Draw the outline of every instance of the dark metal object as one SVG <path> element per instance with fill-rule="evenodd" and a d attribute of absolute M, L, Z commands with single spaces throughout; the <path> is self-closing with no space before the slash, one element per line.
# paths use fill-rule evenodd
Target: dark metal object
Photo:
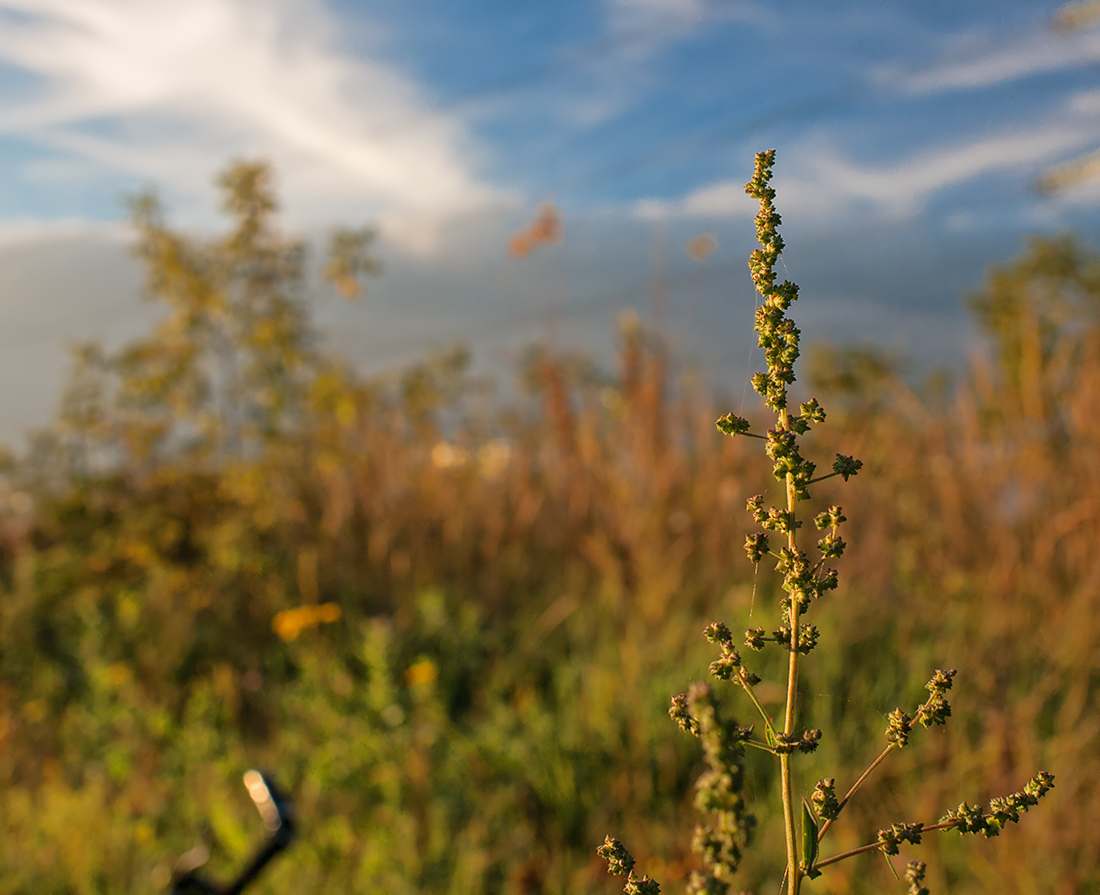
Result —
<path fill-rule="evenodd" d="M 209 858 L 209 848 L 200 844 L 183 855 L 177 863 L 171 890 L 172 895 L 238 895 L 253 881 L 276 855 L 290 845 L 296 835 L 294 805 L 275 784 L 270 776 L 255 770 L 250 770 L 244 774 L 244 783 L 262 819 L 268 835 L 264 844 L 236 879 L 225 887 L 220 886 L 198 873 L 198 869 Z"/>

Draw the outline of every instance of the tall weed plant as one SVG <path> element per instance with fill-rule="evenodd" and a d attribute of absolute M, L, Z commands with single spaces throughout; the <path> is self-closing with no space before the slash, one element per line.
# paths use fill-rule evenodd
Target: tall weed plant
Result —
<path fill-rule="evenodd" d="M 757 653 L 770 647 L 787 653 L 785 695 L 781 708 L 767 708 L 756 691 L 761 680 L 735 648 L 735 635 L 723 621 L 709 624 L 705 638 L 720 647 L 720 656 L 708 666 L 711 677 L 739 688 L 760 718 L 746 727 L 729 715 L 714 686 L 703 682 L 674 697 L 669 714 L 678 726 L 701 741 L 706 769 L 696 782 L 695 806 L 713 819 L 696 827 L 691 845 L 704 867 L 691 873 L 688 890 L 695 895 L 726 895 L 754 837 L 756 822 L 746 791 L 746 751 L 753 748 L 777 759 L 786 861 L 781 890 L 798 895 L 804 880 L 816 880 L 829 866 L 877 850 L 889 861 L 905 846 L 919 846 L 928 834 L 952 831 L 995 837 L 1009 824 L 1014 824 L 1054 787 L 1054 774 L 1041 770 L 1018 791 L 991 799 L 984 808 L 964 801 L 935 821 L 899 821 L 879 830 L 874 842 L 826 856 L 821 849 L 827 833 L 868 779 L 893 752 L 905 748 L 917 729 L 945 725 L 952 712 L 948 699 L 957 671 L 936 669 L 925 686 L 928 696 L 910 712 L 897 707 L 888 715 L 883 749 L 840 796 L 835 777 L 822 777 L 798 799 L 792 767 L 797 757 L 816 753 L 824 732 L 805 725 L 807 694 L 800 691 L 800 664 L 819 647 L 819 627 L 803 620 L 818 602 L 839 588 L 838 572 L 827 563 L 842 556 L 847 546 L 839 531 L 847 518 L 836 504 L 813 515 L 814 527 L 821 533 L 812 552 L 801 548 L 799 502 L 811 500 L 811 487 L 836 476 L 846 482 L 863 468 L 862 461 L 838 452 L 828 474 L 817 475 L 817 465 L 803 456 L 800 438 L 826 419 L 825 409 L 812 397 L 792 413 L 789 390 L 796 380 L 794 366 L 800 355 L 800 332 L 786 312 L 798 297 L 798 287 L 790 281 L 777 282 L 776 265 L 784 247 L 771 182 L 775 150 L 757 153 L 754 174 L 744 190 L 761 205 L 755 220 L 760 247 L 751 254 L 748 266 L 761 301 L 756 310 L 755 330 L 768 368 L 752 377 L 753 388 L 776 415 L 776 425 L 760 435 L 749 420 L 730 413 L 718 419 L 717 428 L 727 436 L 760 439 L 782 493 L 780 505 L 767 505 L 763 493 L 749 498 L 746 509 L 763 531 L 747 536 L 744 547 L 754 567 L 770 557 L 782 579 L 778 619 L 772 626 L 747 628 L 742 646 Z M 614 875 L 626 876 L 626 895 L 659 895 L 657 880 L 634 874 L 635 859 L 618 839 L 608 836 L 598 852 Z M 925 895 L 926 862 L 911 859 L 903 870 L 911 895 Z"/>

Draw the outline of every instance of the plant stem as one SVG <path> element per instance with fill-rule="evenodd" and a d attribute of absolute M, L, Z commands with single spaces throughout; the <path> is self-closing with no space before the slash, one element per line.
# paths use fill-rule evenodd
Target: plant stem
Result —
<path fill-rule="evenodd" d="M 881 843 L 875 842 L 831 857 L 817 862 L 814 868 L 818 869 L 846 859 L 852 857 L 877 849 L 881 849 Z"/>
<path fill-rule="evenodd" d="M 781 794 L 783 803 L 787 852 L 788 895 L 799 895 L 802 877 L 796 846 L 794 823 L 794 801 L 791 782 L 791 753 L 785 752 L 779 756 L 781 768 Z M 797 646 L 799 623 L 799 604 L 794 594 L 790 594 L 790 651 L 787 694 L 784 721 L 784 734 L 789 738 L 795 730 L 799 650 Z M 793 523 L 796 499 L 794 478 L 793 474 L 787 473 L 786 480 L 787 510 L 792 521 L 788 533 L 788 546 L 793 556 L 796 551 L 796 531 Z M 788 411 L 784 408 L 780 413 L 780 426 L 785 429 L 789 426 Z"/>
<path fill-rule="evenodd" d="M 883 842 L 875 842 L 828 858 L 815 863 L 815 868 L 821 868 L 858 855 L 882 848 Z M 949 821 L 935 824 L 922 826 L 921 834 L 959 827 L 958 821 Z M 993 815 L 985 815 L 987 819 Z"/>
<path fill-rule="evenodd" d="M 837 814 L 825 821 L 818 835 L 818 841 L 821 841 L 836 818 L 856 792 L 870 775 L 885 759 L 890 752 L 895 748 L 896 744 L 890 743 L 856 781 L 838 805 Z"/>
<path fill-rule="evenodd" d="M 742 687 L 760 714 L 765 724 L 766 729 L 774 736 L 775 732 L 772 720 L 756 696 L 751 684 L 748 683 L 743 677 L 739 677 L 738 679 Z"/>
<path fill-rule="evenodd" d="M 787 876 L 790 881 L 789 895 L 798 895 L 801 879 L 794 834 L 793 804 L 790 769 L 790 753 L 784 753 L 779 756 L 781 767 L 781 782 L 787 849 Z"/>

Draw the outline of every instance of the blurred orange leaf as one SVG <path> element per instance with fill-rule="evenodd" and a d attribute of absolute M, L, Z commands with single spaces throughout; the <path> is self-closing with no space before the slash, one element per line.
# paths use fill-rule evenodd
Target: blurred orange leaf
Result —
<path fill-rule="evenodd" d="M 685 247 L 685 251 L 689 258 L 696 261 L 705 259 L 715 252 L 718 246 L 718 240 L 713 234 L 707 233 L 695 237 L 688 241 Z"/>
<path fill-rule="evenodd" d="M 563 238 L 563 227 L 559 213 L 554 202 L 548 201 L 539 204 L 534 220 L 524 229 L 513 235 L 509 242 L 509 252 L 514 257 L 524 257 L 540 245 L 559 243 Z"/>

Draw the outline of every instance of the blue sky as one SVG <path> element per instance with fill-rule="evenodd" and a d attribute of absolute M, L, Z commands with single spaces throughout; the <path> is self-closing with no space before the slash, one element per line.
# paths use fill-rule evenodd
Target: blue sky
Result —
<path fill-rule="evenodd" d="M 726 0 L 556 0 L 552 3 L 457 0 L 0 0 L 0 416 L 0 438 L 48 420 L 63 373 L 66 346 L 77 338 L 123 339 L 149 325 L 122 223 L 121 196 L 154 183 L 179 225 L 205 232 L 218 227 L 212 177 L 232 157 L 264 157 L 276 164 L 287 228 L 316 236 L 334 224 L 377 223 L 386 271 L 361 305 L 320 302 L 317 313 L 335 348 L 371 367 L 387 366 L 459 337 L 492 363 L 507 363 L 525 341 L 541 338 L 607 352 L 620 308 L 648 309 L 654 270 L 666 277 L 673 340 L 684 357 L 720 375 L 748 366 L 752 294 L 743 260 L 752 246 L 752 204 L 741 192 L 756 149 L 775 148 L 789 274 L 804 287 L 798 316 L 810 337 L 872 339 L 896 346 L 921 362 L 958 362 L 972 345 L 960 299 L 992 263 L 1015 254 L 1027 233 L 1074 230 L 1096 241 L 1100 184 L 1085 182 L 1050 197 L 1033 189 L 1043 170 L 1100 148 L 1100 28 L 1060 31 L 1050 26 L 1057 2 L 849 2 L 772 4 Z M 551 197 L 564 216 L 565 241 L 518 260 L 506 255 L 507 239 Z M 682 246 L 699 233 L 714 233 L 719 249 L 704 262 L 688 260 Z"/>

